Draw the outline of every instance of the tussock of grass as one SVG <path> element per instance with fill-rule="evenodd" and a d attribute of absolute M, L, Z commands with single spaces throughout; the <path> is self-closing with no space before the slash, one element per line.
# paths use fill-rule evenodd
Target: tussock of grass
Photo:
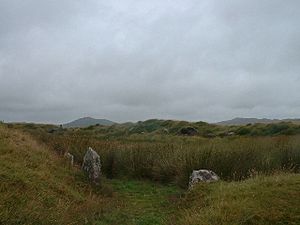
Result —
<path fill-rule="evenodd" d="M 279 174 L 271 176 L 260 176 L 241 182 L 221 182 L 210 184 L 201 184 L 196 186 L 191 192 L 187 194 L 185 199 L 181 206 L 182 208 L 177 225 L 185 224 L 186 225 L 235 225 L 239 224 L 248 225 L 257 225 L 292 224 L 296 225 L 300 224 L 300 174 Z"/>

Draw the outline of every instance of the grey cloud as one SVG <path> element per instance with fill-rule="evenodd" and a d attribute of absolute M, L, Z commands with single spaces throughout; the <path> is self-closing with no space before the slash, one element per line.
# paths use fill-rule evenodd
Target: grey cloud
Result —
<path fill-rule="evenodd" d="M 287 117 L 299 117 L 300 59 L 299 1 L 260 0 L 248 1 L 231 0 L 227 1 L 208 0 L 200 1 L 193 0 L 185 1 L 139 1 L 127 0 L 123 1 L 67 0 L 56 1 L 18 0 L 5 0 L 0 2 L 0 119 L 59 123 L 83 116 L 105 117 L 116 121 L 139 120 L 151 118 L 164 118 L 215 121 L 239 116 L 280 118 Z"/>

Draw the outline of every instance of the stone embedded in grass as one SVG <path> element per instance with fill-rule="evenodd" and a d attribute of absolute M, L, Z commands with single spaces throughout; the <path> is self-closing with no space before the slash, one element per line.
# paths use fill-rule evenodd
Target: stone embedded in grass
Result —
<path fill-rule="evenodd" d="M 192 127 L 185 127 L 181 129 L 180 128 L 179 134 L 183 135 L 192 136 L 196 135 L 198 134 L 198 130 L 196 128 Z"/>
<path fill-rule="evenodd" d="M 69 164 L 72 168 L 73 167 L 74 161 L 74 156 L 68 152 L 67 151 L 64 155 L 65 158 L 69 160 Z"/>
<path fill-rule="evenodd" d="M 91 147 L 89 147 L 84 157 L 82 166 L 82 170 L 84 171 L 91 181 L 97 185 L 100 185 L 101 171 L 101 165 L 100 156 L 96 153 L 98 152 L 94 151 Z"/>
<path fill-rule="evenodd" d="M 189 189 L 193 188 L 194 185 L 200 182 L 206 182 L 206 183 L 218 181 L 219 179 L 218 175 L 214 172 L 210 170 L 202 169 L 200 170 L 193 170 L 193 171 L 190 177 L 189 188 Z"/>

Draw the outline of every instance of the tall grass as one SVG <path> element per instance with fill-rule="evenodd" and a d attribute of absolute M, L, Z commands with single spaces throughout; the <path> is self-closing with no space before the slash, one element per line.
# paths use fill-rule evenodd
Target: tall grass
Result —
<path fill-rule="evenodd" d="M 100 154 L 102 161 L 102 168 L 105 175 L 109 178 L 125 176 L 137 178 L 145 178 L 164 183 L 175 183 L 183 187 L 187 185 L 191 170 L 203 168 L 214 170 L 223 180 L 242 180 L 250 177 L 256 174 L 269 174 L 275 171 L 299 171 L 300 167 L 300 136 L 254 137 L 246 137 L 224 138 L 207 139 L 196 137 L 175 138 L 171 136 L 154 137 L 140 139 L 137 136 L 136 139 L 117 140 L 99 140 L 90 136 L 75 134 L 64 135 L 53 135 L 43 136 L 43 141 L 59 152 L 70 151 L 75 157 L 75 161 L 80 164 L 84 154 L 88 146 L 92 147 Z"/>
<path fill-rule="evenodd" d="M 113 209 L 118 203 L 113 198 L 104 196 L 107 192 L 103 189 L 97 190 L 90 185 L 79 170 L 70 170 L 62 159 L 52 152 L 45 146 L 40 144 L 35 140 L 19 131 L 14 131 L 7 129 L 0 125 L 0 224 L 7 225 L 24 224 L 41 225 L 50 224 L 54 225 L 69 224 L 86 224 L 87 218 L 91 221 L 99 216 L 107 209 Z"/>
<path fill-rule="evenodd" d="M 244 225 L 275 225 L 291 224 L 298 225 L 300 220 L 300 206 L 299 208 L 300 197 L 299 193 L 300 175 L 285 173 L 280 173 L 273 176 L 259 176 L 240 182 L 217 182 L 213 184 L 202 184 L 198 185 L 191 191 L 185 195 L 180 203 L 177 220 L 172 223 L 178 225 L 231 225 L 235 224 Z"/>

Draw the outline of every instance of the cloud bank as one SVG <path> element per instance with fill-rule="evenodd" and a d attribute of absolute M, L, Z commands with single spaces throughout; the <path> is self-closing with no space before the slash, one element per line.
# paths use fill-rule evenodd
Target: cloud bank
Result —
<path fill-rule="evenodd" d="M 202 120 L 212 122 L 232 118 L 238 116 L 279 118 L 300 117 L 300 1 L 296 0 L 285 1 L 277 0 L 253 0 L 241 1 L 237 0 L 219 1 L 215 0 L 161 1 L 132 0 L 116 1 L 81 0 L 40 1 L 36 0 L 1 0 L 0 5 L 0 120 L 11 121 L 26 121 L 60 123 L 84 116 L 110 119 L 118 122 L 142 120 L 152 118 L 177 119 L 197 121 Z"/>

